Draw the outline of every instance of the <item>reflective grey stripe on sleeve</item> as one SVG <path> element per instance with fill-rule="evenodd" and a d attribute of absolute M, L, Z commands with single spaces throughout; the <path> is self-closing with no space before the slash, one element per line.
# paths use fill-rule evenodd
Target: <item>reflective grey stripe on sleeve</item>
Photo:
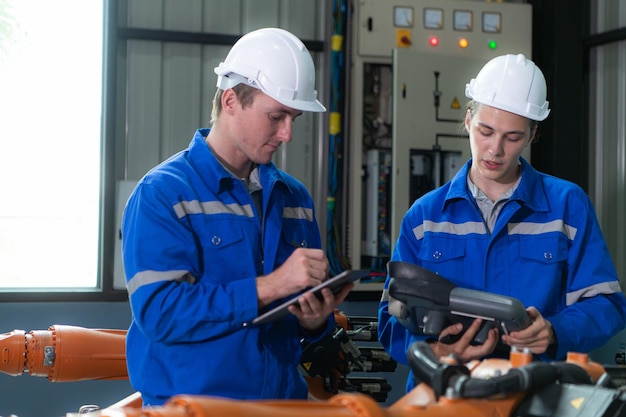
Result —
<path fill-rule="evenodd" d="M 292 219 L 304 219 L 309 221 L 313 221 L 313 213 L 312 209 L 303 207 L 285 207 L 283 210 L 283 218 Z"/>
<path fill-rule="evenodd" d="M 243 206 L 234 203 L 230 204 L 227 204 L 217 201 L 206 202 L 202 203 L 196 200 L 191 201 L 185 201 L 175 204 L 174 209 L 179 219 L 190 214 L 231 214 L 249 217 L 254 217 L 254 213 L 250 204 Z"/>
<path fill-rule="evenodd" d="M 571 240 L 574 240 L 577 230 L 577 229 L 564 223 L 563 220 L 556 220 L 546 223 L 535 223 L 531 222 L 515 223 L 508 224 L 508 232 L 510 236 L 516 234 L 521 235 L 537 235 L 552 232 L 561 232 Z"/>
<path fill-rule="evenodd" d="M 440 222 L 424 221 L 421 225 L 414 228 L 413 231 L 415 237 L 419 240 L 423 238 L 425 232 L 446 233 L 456 235 L 479 234 L 486 234 L 486 226 L 481 222 L 468 222 L 456 224 L 449 222 Z"/>
<path fill-rule="evenodd" d="M 127 282 L 127 290 L 130 297 L 136 290 L 142 286 L 158 282 L 169 281 L 185 281 L 192 282 L 196 279 L 187 272 L 189 271 L 179 270 L 161 271 L 147 270 L 138 273 Z"/>
<path fill-rule="evenodd" d="M 582 298 L 587 298 L 595 296 L 601 294 L 613 294 L 621 291 L 619 282 L 615 281 L 605 282 L 593 285 L 574 292 L 567 293 L 566 298 L 566 305 L 568 306 L 572 305 Z"/>

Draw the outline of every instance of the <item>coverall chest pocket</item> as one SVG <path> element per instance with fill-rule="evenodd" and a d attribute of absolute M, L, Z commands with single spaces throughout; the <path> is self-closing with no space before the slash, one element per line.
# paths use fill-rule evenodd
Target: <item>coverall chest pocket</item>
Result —
<path fill-rule="evenodd" d="M 238 222 L 214 221 L 209 223 L 202 237 L 204 250 L 204 267 L 214 269 L 222 273 L 227 270 L 229 276 L 245 276 L 255 273 L 255 265 L 252 255 L 255 249 L 251 246 L 255 241 L 253 237 L 247 235 L 244 231 L 244 225 Z"/>
<path fill-rule="evenodd" d="M 457 241 L 446 238 L 429 237 L 424 239 L 419 251 L 418 256 L 422 263 L 423 267 L 437 273 L 446 278 L 456 281 L 462 278 L 465 268 L 465 259 L 466 251 L 465 242 L 461 240 Z"/>
<path fill-rule="evenodd" d="M 561 294 L 567 279 L 567 270 L 568 248 L 567 238 L 559 234 L 555 234 L 551 236 L 539 237 L 524 237 L 519 240 L 518 253 L 512 253 L 514 259 L 519 259 L 520 264 L 515 267 L 516 279 L 511 279 L 511 287 L 514 294 L 526 294 L 529 298 L 525 303 L 536 307 L 545 314 L 559 311 L 564 301 Z"/>
<path fill-rule="evenodd" d="M 525 237 L 520 239 L 519 244 L 519 256 L 525 264 L 524 266 L 530 268 L 536 268 L 550 270 L 562 267 L 567 258 L 568 252 L 567 237 L 559 235 L 540 237 Z"/>

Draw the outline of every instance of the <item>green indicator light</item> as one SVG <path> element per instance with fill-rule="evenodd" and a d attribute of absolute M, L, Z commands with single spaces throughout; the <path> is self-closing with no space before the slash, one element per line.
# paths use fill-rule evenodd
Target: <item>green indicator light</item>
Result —
<path fill-rule="evenodd" d="M 489 48 L 493 50 L 495 50 L 497 47 L 497 42 L 494 40 L 490 40 L 488 44 Z"/>

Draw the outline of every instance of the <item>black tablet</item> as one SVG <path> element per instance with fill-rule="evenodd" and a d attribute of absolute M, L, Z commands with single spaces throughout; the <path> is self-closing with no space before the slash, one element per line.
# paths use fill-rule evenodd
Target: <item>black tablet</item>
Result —
<path fill-rule="evenodd" d="M 306 291 L 307 294 L 311 292 L 319 295 L 322 288 L 330 288 L 335 293 L 339 291 L 344 284 L 363 278 L 369 275 L 370 271 L 364 270 L 349 270 L 341 273 Z M 304 294 L 300 294 L 260 315 L 250 322 L 249 324 L 254 325 L 264 324 L 284 317 L 289 313 L 287 309 L 290 305 L 297 303 L 298 299 Z"/>

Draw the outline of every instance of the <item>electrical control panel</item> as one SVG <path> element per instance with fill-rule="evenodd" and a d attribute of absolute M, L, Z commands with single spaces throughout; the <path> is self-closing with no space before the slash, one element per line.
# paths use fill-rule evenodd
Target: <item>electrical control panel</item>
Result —
<path fill-rule="evenodd" d="M 392 48 L 403 48 L 415 51 L 462 57 L 484 57 L 503 50 L 518 51 L 522 53 L 530 53 L 531 29 L 532 23 L 531 8 L 529 4 L 460 0 L 451 0 L 425 1 L 409 0 L 399 3 L 391 1 L 369 0 L 358 1 L 357 54 L 363 57 L 390 57 Z"/>
<path fill-rule="evenodd" d="M 349 105 L 349 175 L 344 189 L 349 190 L 345 244 L 352 267 L 383 273 L 398 234 L 402 217 L 416 198 L 450 180 L 470 156 L 469 141 L 463 125 L 468 99 L 465 95 L 465 86 L 489 59 L 507 53 L 521 53 L 532 59 L 532 8 L 531 4 L 474 1 L 470 0 L 404 0 L 400 1 L 356 0 L 351 29 Z M 529 149 L 523 157 L 531 158 Z"/>

